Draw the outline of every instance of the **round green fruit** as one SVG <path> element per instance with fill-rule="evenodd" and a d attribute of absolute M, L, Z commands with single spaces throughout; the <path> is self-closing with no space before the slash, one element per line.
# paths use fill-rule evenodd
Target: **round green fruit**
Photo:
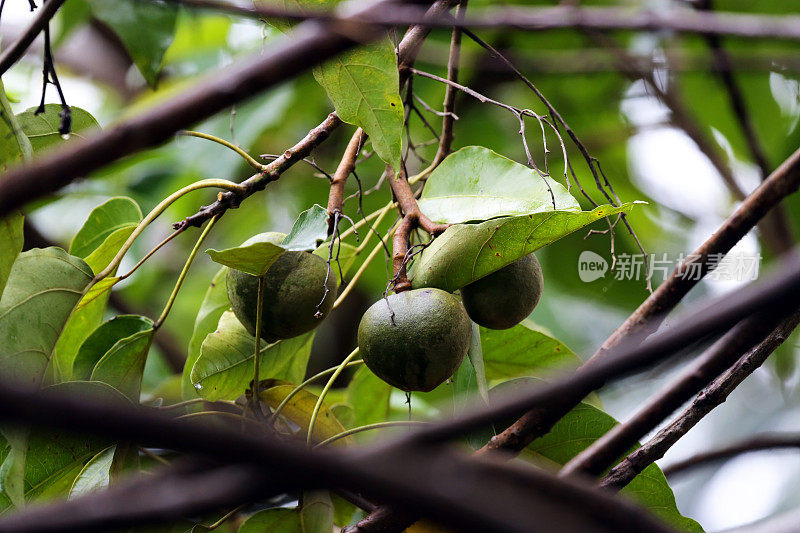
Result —
<path fill-rule="evenodd" d="M 328 272 L 328 265 L 321 257 L 302 251 L 286 251 L 270 267 L 264 277 L 261 337 L 268 342 L 295 337 L 316 328 L 331 310 L 337 293 L 338 285 L 334 271 Z M 234 314 L 251 335 L 255 336 L 258 294 L 258 277 L 230 268 L 226 279 L 228 298 Z M 286 235 L 279 233 L 264 233 L 250 239 L 244 243 L 268 242 L 278 245 Z M 325 286 L 329 292 L 325 296 Z"/>
<path fill-rule="evenodd" d="M 391 385 L 405 391 L 431 391 L 453 374 L 462 362 L 468 350 L 472 331 L 471 322 L 459 300 L 453 295 L 442 290 L 433 288 L 422 288 L 394 294 L 373 304 L 363 315 L 358 330 L 358 342 L 362 358 L 371 371 Z"/>
<path fill-rule="evenodd" d="M 531 313 L 539 301 L 542 293 L 543 279 L 541 266 L 534 254 L 530 254 L 462 288 L 461 293 L 464 306 L 471 319 L 479 325 L 492 329 L 508 329 L 519 323 Z"/>

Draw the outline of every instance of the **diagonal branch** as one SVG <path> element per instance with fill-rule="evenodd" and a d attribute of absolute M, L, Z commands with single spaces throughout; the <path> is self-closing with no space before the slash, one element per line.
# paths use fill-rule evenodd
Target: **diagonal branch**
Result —
<path fill-rule="evenodd" d="M 617 461 L 627 451 L 672 413 L 706 386 L 763 340 L 787 318 L 786 313 L 775 314 L 771 309 L 754 315 L 738 324 L 684 369 L 676 378 L 650 399 L 629 419 L 617 425 L 568 462 L 560 472 L 561 476 L 580 474 L 598 476 Z M 796 308 L 788 312 L 789 317 L 798 313 Z"/>
<path fill-rule="evenodd" d="M 49 22 L 55 15 L 58 9 L 63 5 L 66 0 L 49 0 L 40 7 L 33 20 L 16 41 L 11 44 L 0 56 L 0 77 L 22 57 L 36 38 L 47 26 Z"/>
<path fill-rule="evenodd" d="M 650 440 L 632 453 L 610 471 L 601 481 L 600 485 L 605 488 L 618 490 L 626 485 L 639 473 L 650 464 L 662 457 L 668 449 L 717 406 L 722 404 L 736 387 L 764 363 L 769 356 L 787 339 L 800 322 L 800 312 L 785 319 L 757 346 L 739 360 L 729 369 L 715 380 L 673 421 L 662 429 Z"/>

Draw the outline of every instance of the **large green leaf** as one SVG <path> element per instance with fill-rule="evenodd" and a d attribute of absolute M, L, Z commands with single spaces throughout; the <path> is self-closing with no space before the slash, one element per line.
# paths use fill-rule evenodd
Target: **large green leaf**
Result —
<path fill-rule="evenodd" d="M 118 231 L 134 227 L 142 220 L 142 213 L 137 203 L 132 199 L 125 197 L 114 197 L 94 208 L 81 228 L 72 240 L 69 249 L 70 254 L 83 258 L 86 258 L 104 245 L 111 235 Z"/>
<path fill-rule="evenodd" d="M 581 359 L 566 346 L 558 340 L 549 335 L 547 331 L 527 319 L 520 324 L 507 330 L 494 330 L 481 327 L 480 332 L 486 376 L 489 379 L 505 379 L 523 376 L 539 376 L 555 370 L 572 370 L 581 364 Z"/>
<path fill-rule="evenodd" d="M 200 395 L 208 400 L 235 399 L 245 391 L 253 378 L 254 337 L 248 333 L 232 312 L 226 311 L 220 318 L 218 328 L 203 340 L 200 354 L 191 371 L 191 381 Z M 314 331 L 299 336 L 270 344 L 262 345 L 260 353 L 260 379 L 281 379 L 298 383 L 304 375 L 314 335 Z"/>
<path fill-rule="evenodd" d="M 378 156 L 398 172 L 400 168 L 403 124 L 403 106 L 399 93 L 399 78 L 395 51 L 391 42 L 386 38 L 374 44 L 357 48 L 340 55 L 314 70 L 314 76 L 325 89 L 339 116 L 344 121 L 359 126 L 369 135 L 374 149 Z"/>
<path fill-rule="evenodd" d="M 120 315 L 106 322 L 96 329 L 82 345 L 75 362 L 75 366 L 80 372 L 73 375 L 83 377 L 89 362 L 96 361 L 91 372 L 90 380 L 108 383 L 134 401 L 138 401 L 145 364 L 154 333 L 153 322 L 148 318 L 135 315 Z"/>
<path fill-rule="evenodd" d="M 213 278 L 206 292 L 196 318 L 192 335 L 189 344 L 187 357 L 181 378 L 181 393 L 184 400 L 199 398 L 197 391 L 191 381 L 191 372 L 194 365 L 201 353 L 201 346 L 206 337 L 215 331 L 223 313 L 230 308 L 225 283 L 227 268 L 222 267 Z"/>
<path fill-rule="evenodd" d="M 0 297 L 3 292 L 14 262 L 21 251 L 24 243 L 23 230 L 24 217 L 20 214 L 15 214 L 0 219 Z"/>
<path fill-rule="evenodd" d="M 498 218 L 477 224 L 457 224 L 450 227 L 422 252 L 414 262 L 411 274 L 413 287 L 435 287 L 451 292 L 487 275 L 542 247 L 547 245 L 599 219 L 632 210 L 634 203 L 626 203 L 619 207 L 605 205 L 586 212 L 562 211 L 549 211 L 520 216 Z"/>
<path fill-rule="evenodd" d="M 80 435 L 67 432 L 42 429 L 35 429 L 28 434 L 24 467 L 24 497 L 27 502 L 44 500 L 67 495 L 86 464 L 112 443 L 108 438 Z M 49 394 L 79 395 L 96 402 L 117 404 L 121 406 L 132 407 L 130 403 L 110 386 L 102 383 L 78 381 L 52 385 L 44 390 Z"/>
<path fill-rule="evenodd" d="M 60 104 L 46 104 L 44 113 L 36 114 L 37 107 L 32 107 L 17 115 L 17 119 L 23 131 L 30 141 L 33 151 L 38 152 L 64 142 L 85 138 L 85 134 L 93 129 L 99 128 L 99 124 L 89 112 L 74 106 L 70 106 L 71 120 L 71 132 L 68 139 L 64 139 L 59 132 L 61 120 L 60 115 L 62 108 Z"/>
<path fill-rule="evenodd" d="M 352 405 L 355 417 L 353 426 L 359 426 L 386 421 L 388 417 L 390 408 L 390 398 L 392 391 L 392 387 L 372 373 L 366 366 L 362 366 L 355 374 L 348 386 L 346 398 L 348 404 Z"/>
<path fill-rule="evenodd" d="M 0 301 L 0 368 L 5 378 L 21 384 L 26 383 L 38 386 L 50 359 L 59 336 L 70 314 L 81 298 L 83 292 L 94 276 L 92 271 L 82 259 L 71 256 L 61 249 L 52 247 L 44 249 L 33 249 L 20 254 L 13 266 L 4 292 Z"/>
<path fill-rule="evenodd" d="M 523 455 L 535 460 L 539 457 L 558 465 L 563 465 L 602 436 L 618 423 L 615 419 L 596 407 L 581 403 L 558 422 L 554 426 L 548 434 L 536 440 L 527 447 Z M 702 531 L 701 527 L 694 521 L 681 515 L 676 506 L 674 495 L 658 465 L 652 464 L 629 484 L 622 492 L 646 507 L 658 516 L 681 531 Z M 532 378 L 520 378 L 503 383 L 491 390 L 492 396 L 501 390 L 505 393 L 534 386 L 540 381 Z M 512 421 L 508 421 L 498 425 L 498 430 L 506 428 Z"/>
<path fill-rule="evenodd" d="M 327 210 L 316 204 L 309 209 L 303 211 L 295 222 L 290 232 L 281 243 L 281 247 L 287 250 L 312 251 L 316 249 L 320 243 L 326 239 L 328 230 L 328 217 Z"/>
<path fill-rule="evenodd" d="M 303 533 L 330 533 L 334 528 L 334 509 L 329 492 L 321 490 L 304 492 L 302 498 L 302 505 L 300 512 L 302 529 Z"/>
<path fill-rule="evenodd" d="M 460 223 L 472 221 L 483 221 L 497 217 L 523 215 L 554 210 L 553 199 L 555 199 L 555 209 L 563 211 L 580 211 L 580 205 L 563 186 L 549 177 L 542 177 L 535 170 L 515 162 L 484 147 L 470 146 L 461 149 L 448 156 L 429 176 L 419 202 L 421 210 L 432 220 L 442 223 Z"/>
<path fill-rule="evenodd" d="M 88 0 L 93 16 L 107 25 L 115 32 L 122 42 L 136 65 L 150 86 L 155 86 L 165 53 L 173 41 L 177 16 L 177 6 L 160 2 L 142 2 L 135 0 Z"/>

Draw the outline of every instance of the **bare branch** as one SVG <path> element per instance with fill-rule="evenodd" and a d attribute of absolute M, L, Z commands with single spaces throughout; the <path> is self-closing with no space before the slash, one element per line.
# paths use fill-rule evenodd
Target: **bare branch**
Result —
<path fill-rule="evenodd" d="M 668 449 L 717 406 L 723 403 L 734 389 L 751 374 L 785 341 L 800 322 L 800 312 L 787 318 L 772 331 L 768 337 L 708 386 L 686 409 L 645 444 L 632 453 L 610 471 L 601 482 L 602 487 L 617 490 L 625 486 L 639 473 L 650 464 L 661 458 Z"/>

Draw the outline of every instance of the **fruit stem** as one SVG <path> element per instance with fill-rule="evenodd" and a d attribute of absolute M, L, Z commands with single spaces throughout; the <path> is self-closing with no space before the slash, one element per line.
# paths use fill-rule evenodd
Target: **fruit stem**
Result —
<path fill-rule="evenodd" d="M 153 325 L 153 329 L 156 330 L 161 326 L 166 319 L 174 303 L 178 293 L 188 273 L 190 267 L 198 253 L 202 244 L 219 217 L 218 215 L 211 219 L 201 233 L 197 240 L 186 261 L 170 296 L 160 316 Z"/>
<path fill-rule="evenodd" d="M 241 148 L 225 140 L 210 134 L 189 130 L 185 130 L 178 133 L 180 135 L 195 137 L 212 141 L 228 148 L 232 150 L 242 157 L 255 170 L 263 172 L 267 169 L 267 165 L 260 163 Z"/>
<path fill-rule="evenodd" d="M 252 400 L 255 405 L 259 399 L 260 377 L 260 344 L 262 324 L 263 306 L 263 298 L 265 275 L 258 276 L 257 302 L 255 332 L 255 338 L 254 367 L 253 390 Z"/>
<path fill-rule="evenodd" d="M 305 380 L 289 393 L 274 410 L 272 415 L 273 419 L 278 416 L 291 399 L 311 383 L 320 378 L 330 374 L 337 370 L 338 366 L 324 370 Z M 363 360 L 360 359 L 347 363 L 346 367 L 355 366 L 363 364 Z"/>
<path fill-rule="evenodd" d="M 335 441 L 360 432 L 387 427 L 400 426 L 410 426 L 424 424 L 428 422 L 408 420 L 409 421 L 392 421 L 380 422 L 349 429 L 326 439 L 314 446 L 314 449 L 327 445 Z"/>
<path fill-rule="evenodd" d="M 325 397 L 335 381 L 348 364 L 359 353 L 359 349 L 357 346 L 342 362 L 335 370 L 321 392 L 315 406 L 310 419 L 307 436 L 307 444 L 310 445 L 313 433 L 314 426 Z"/>

